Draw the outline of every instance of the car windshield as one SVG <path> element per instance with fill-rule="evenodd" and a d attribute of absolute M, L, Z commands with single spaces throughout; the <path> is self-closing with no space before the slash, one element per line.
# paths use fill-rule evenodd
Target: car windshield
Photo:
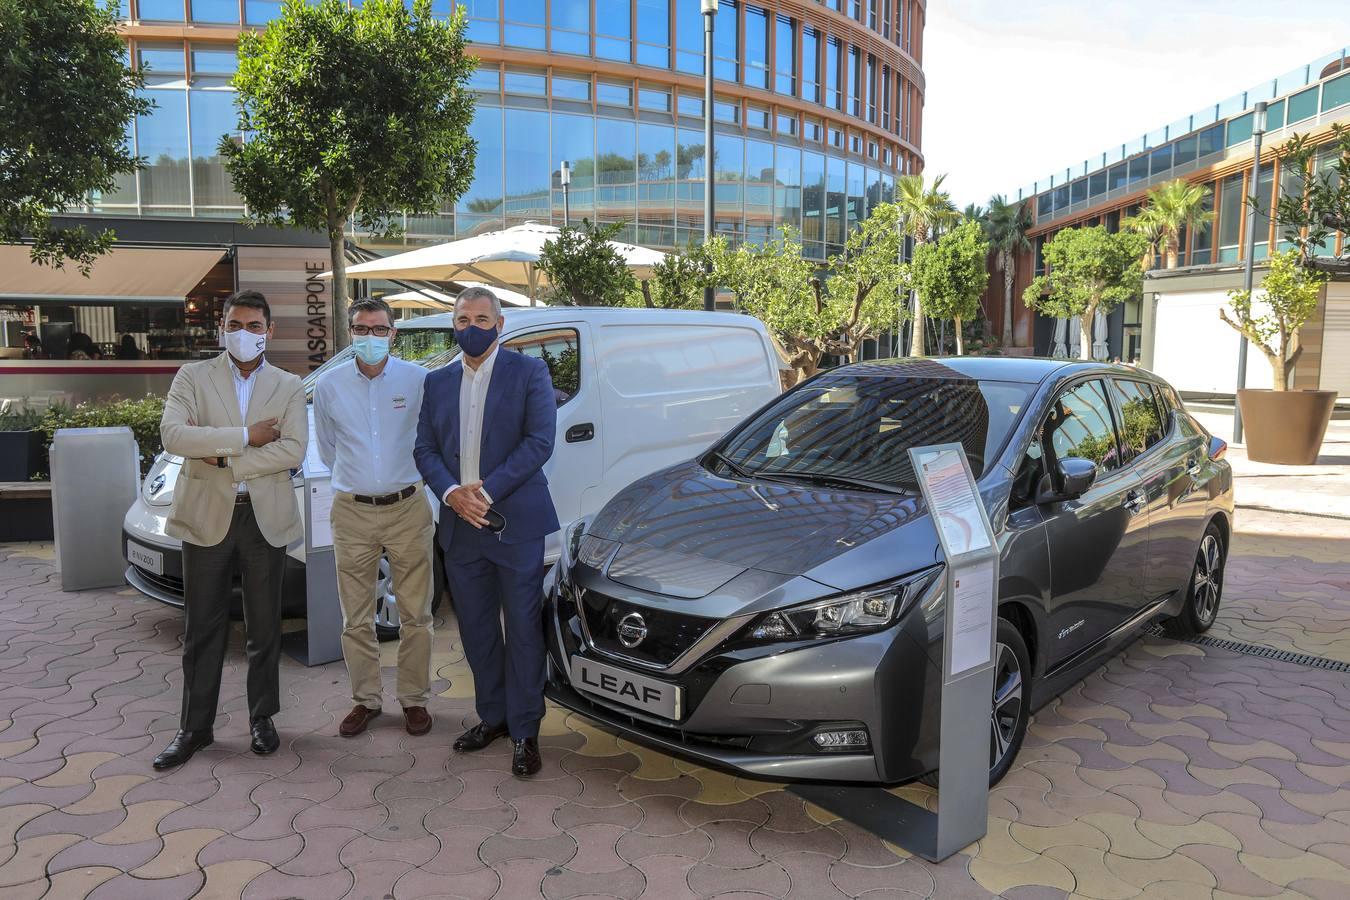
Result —
<path fill-rule="evenodd" d="M 428 369 L 436 369 L 446 364 L 459 353 L 455 340 L 454 331 L 450 328 L 412 328 L 404 327 L 397 331 L 391 351 L 392 355 L 405 360 L 417 363 Z M 307 397 L 312 399 L 314 386 L 324 373 L 351 360 L 353 355 L 352 347 L 346 347 L 305 377 L 303 381 Z"/>
<path fill-rule="evenodd" d="M 977 479 L 994 459 L 1031 396 L 1031 386 L 1018 383 L 929 378 L 826 375 L 786 395 L 733 434 L 718 453 L 724 464 L 746 475 L 765 478 L 808 479 L 882 489 L 918 490 L 907 450 L 937 443 L 961 443 Z"/>

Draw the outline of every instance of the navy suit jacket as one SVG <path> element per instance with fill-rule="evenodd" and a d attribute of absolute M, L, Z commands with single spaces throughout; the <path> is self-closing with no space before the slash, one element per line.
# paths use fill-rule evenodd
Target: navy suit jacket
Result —
<path fill-rule="evenodd" d="M 504 543 L 519 543 L 542 538 L 560 527 L 542 467 L 553 453 L 556 428 L 556 401 L 548 367 L 542 360 L 499 347 L 486 397 L 479 459 L 484 491 L 492 498 L 492 508 L 503 516 L 507 524 L 500 537 Z M 442 504 L 437 530 L 440 546 L 447 550 L 459 516 L 443 502 L 447 489 L 460 483 L 460 391 L 463 378 L 462 359 L 427 375 L 414 452 L 417 468 Z"/>

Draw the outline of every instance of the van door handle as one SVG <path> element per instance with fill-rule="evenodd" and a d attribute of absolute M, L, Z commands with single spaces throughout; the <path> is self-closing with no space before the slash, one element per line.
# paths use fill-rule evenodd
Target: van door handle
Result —
<path fill-rule="evenodd" d="M 565 441 L 569 443 L 583 442 L 593 439 L 595 432 L 593 423 L 583 423 L 572 426 L 565 432 Z"/>
<path fill-rule="evenodd" d="M 1145 505 L 1145 497 L 1140 491 L 1131 491 L 1126 497 L 1122 505 L 1133 515 L 1142 511 Z"/>

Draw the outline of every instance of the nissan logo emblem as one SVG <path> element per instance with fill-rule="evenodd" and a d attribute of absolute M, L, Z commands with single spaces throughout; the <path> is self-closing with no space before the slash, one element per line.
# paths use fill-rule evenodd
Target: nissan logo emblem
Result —
<path fill-rule="evenodd" d="M 617 627 L 617 633 L 620 643 L 626 648 L 631 649 L 636 647 L 646 638 L 648 631 L 645 621 L 641 614 L 635 612 L 628 614 L 621 619 Z"/>

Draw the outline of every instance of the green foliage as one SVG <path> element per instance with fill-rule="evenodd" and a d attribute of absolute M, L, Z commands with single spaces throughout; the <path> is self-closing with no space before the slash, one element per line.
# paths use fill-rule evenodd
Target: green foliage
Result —
<path fill-rule="evenodd" d="M 989 276 L 986 265 L 990 245 L 985 238 L 979 220 L 970 219 L 940 237 L 937 241 L 916 246 L 910 266 L 913 285 L 924 298 L 926 314 L 934 318 L 952 320 L 970 320 L 979 316 L 980 300 L 987 286 Z"/>
<path fill-rule="evenodd" d="M 561 229 L 557 238 L 546 242 L 537 265 L 538 270 L 549 279 L 552 287 L 547 301 L 555 305 L 596 306 L 626 306 L 629 297 L 637 288 L 637 283 L 623 256 L 610 242 L 623 228 L 623 222 L 595 225 L 584 218 L 582 224 Z"/>
<path fill-rule="evenodd" d="M 1138 215 L 1127 221 L 1126 226 L 1149 239 L 1144 264 L 1145 270 L 1152 268 L 1156 252 L 1160 247 L 1164 254 L 1166 268 L 1172 269 L 1178 266 L 1180 236 L 1183 228 L 1192 229 L 1208 224 L 1213 218 L 1213 212 L 1203 209 L 1210 192 L 1208 185 L 1192 184 L 1182 177 L 1167 182 L 1149 191 L 1145 205 Z"/>
<path fill-rule="evenodd" d="M 961 218 L 947 192 L 940 189 L 946 175 L 939 175 L 929 185 L 922 174 L 900 176 L 896 182 L 896 204 L 902 229 L 919 246 L 936 236 L 941 229 L 956 223 Z M 917 290 L 914 295 L 915 322 L 911 335 L 910 356 L 920 357 L 925 354 L 923 296 Z"/>
<path fill-rule="evenodd" d="M 1228 296 L 1235 315 L 1231 318 L 1222 307 L 1219 314 L 1222 320 L 1243 335 L 1265 355 L 1272 367 L 1274 390 L 1287 390 L 1288 375 L 1302 353 L 1302 345 L 1295 347 L 1300 329 L 1316 311 L 1322 287 L 1328 279 L 1327 275 L 1300 264 L 1300 251 L 1295 249 L 1270 257 L 1270 265 L 1261 287 L 1268 310 L 1258 314 L 1254 307 L 1251 292 L 1231 290 Z"/>
<path fill-rule="evenodd" d="M 128 127 L 137 115 L 147 113 L 154 104 L 135 95 L 142 76 L 127 69 L 126 46 L 116 31 L 116 3 L 101 7 L 93 0 L 0 0 L 0 157 L 0 244 L 32 239 L 31 261 L 60 268 L 70 259 L 86 275 L 96 258 L 110 249 L 116 235 L 109 228 L 94 234 L 82 227 L 59 228 L 52 222 L 51 213 L 84 203 L 88 195 L 114 191 L 117 176 L 133 173 L 140 163 L 125 144 Z"/>
<path fill-rule="evenodd" d="M 580 383 L 579 370 L 579 354 L 577 348 L 569 347 L 555 354 L 545 348 L 541 348 L 541 357 L 549 368 L 552 384 L 557 388 L 572 396 L 578 392 Z"/>
<path fill-rule="evenodd" d="M 222 137 L 219 150 L 254 223 L 321 230 L 328 235 L 334 272 L 334 319 L 341 343 L 345 337 L 346 279 L 342 237 L 350 219 L 376 235 L 391 235 L 401 213 L 430 214 L 459 197 L 472 183 L 476 146 L 468 133 L 474 103 L 466 84 L 477 60 L 465 54 L 465 10 L 459 5 L 448 19 L 433 16 L 430 0 L 417 0 L 409 11 L 400 0 L 371 0 L 351 9 L 344 0 L 324 0 L 313 6 L 301 0 L 286 0 L 281 15 L 262 32 L 243 31 L 239 40 L 239 69 L 233 81 L 245 142 Z"/>
<path fill-rule="evenodd" d="M 1147 248 L 1148 238 L 1134 231 L 1108 232 L 1104 226 L 1063 228 L 1045 244 L 1043 251 L 1047 273 L 1033 279 L 1024 292 L 1023 299 L 1027 306 L 1044 314 L 1060 318 L 1080 317 L 1081 359 L 1091 359 L 1092 323 L 1096 312 L 1108 313 L 1121 303 L 1138 295 L 1142 286 L 1143 271 L 1139 262 Z"/>
<path fill-rule="evenodd" d="M 1333 244 L 1336 230 L 1350 230 L 1350 127 L 1335 122 L 1332 126 L 1331 164 L 1318 170 L 1317 157 L 1320 147 L 1306 134 L 1296 135 L 1277 150 L 1282 178 L 1288 177 L 1292 182 L 1292 191 L 1282 192 L 1273 216 L 1284 238 L 1297 249 L 1300 262 L 1306 265 L 1317 255 Z M 1350 255 L 1350 249 L 1344 249 L 1342 256 Z"/>
<path fill-rule="evenodd" d="M 627 297 L 626 306 L 668 309 L 686 309 L 697 310 L 703 308 L 705 286 L 710 282 L 705 266 L 709 255 L 702 244 L 691 243 L 684 252 L 668 253 L 662 261 L 652 268 L 652 275 Z"/>
<path fill-rule="evenodd" d="M 1027 234 L 1032 224 L 1029 204 L 1022 202 L 1008 202 L 1003 195 L 996 195 L 990 199 L 989 210 L 984 222 L 985 234 L 998 258 L 1004 281 L 1003 329 L 1002 338 L 1003 347 L 1011 347 L 1013 342 L 1013 288 L 1015 277 L 1015 265 L 1018 254 L 1030 251 L 1032 246 Z"/>
<path fill-rule="evenodd" d="M 57 430 L 63 428 L 82 428 L 126 426 L 131 428 L 140 451 L 140 473 L 145 474 L 163 448 L 160 438 L 160 424 L 164 408 L 164 398 L 155 396 L 146 396 L 146 398 L 83 402 L 73 407 L 51 406 L 41 418 L 40 429 L 44 434 L 43 446 L 49 446 Z M 44 471 L 50 470 L 44 459 Z"/>
<path fill-rule="evenodd" d="M 0 432 L 17 432 L 38 430 L 42 420 L 42 412 L 31 409 L 23 409 L 21 410 L 10 410 L 0 414 Z"/>

